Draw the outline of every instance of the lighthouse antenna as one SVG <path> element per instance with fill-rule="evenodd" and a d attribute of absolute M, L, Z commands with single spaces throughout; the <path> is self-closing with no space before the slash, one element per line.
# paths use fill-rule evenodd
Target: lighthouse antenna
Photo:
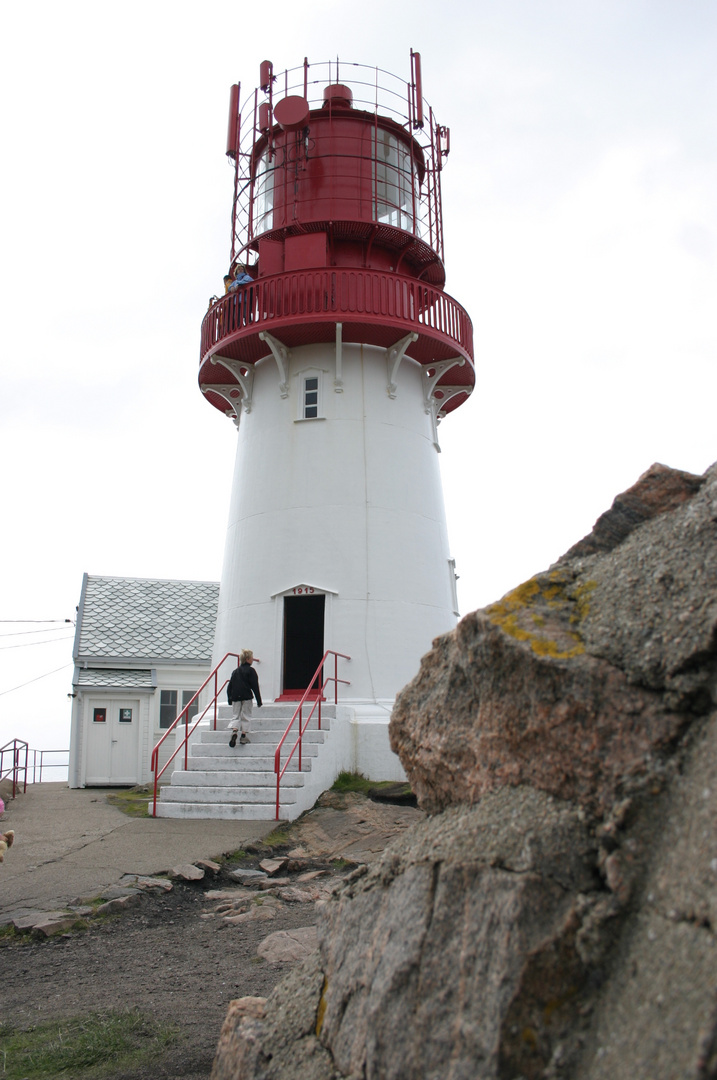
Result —
<path fill-rule="evenodd" d="M 420 53 L 415 52 L 411 49 L 410 53 L 411 59 L 411 70 L 413 101 L 413 125 L 414 129 L 424 127 L 421 63 Z"/>

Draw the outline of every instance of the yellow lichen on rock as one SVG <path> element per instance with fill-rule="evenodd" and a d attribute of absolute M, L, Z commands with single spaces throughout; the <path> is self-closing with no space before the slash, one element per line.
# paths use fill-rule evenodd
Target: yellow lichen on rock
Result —
<path fill-rule="evenodd" d="M 500 600 L 486 609 L 486 614 L 490 621 L 516 640 L 528 643 L 536 655 L 562 659 L 566 659 L 582 654 L 584 647 L 580 634 L 574 630 L 564 629 L 550 613 L 574 607 L 566 619 L 573 626 L 584 618 L 589 609 L 588 598 L 597 583 L 592 581 L 583 583 L 573 590 L 572 581 L 559 571 L 552 571 L 549 576 L 537 576 L 523 583 Z M 544 626 L 547 631 L 546 614 L 549 618 L 553 635 L 540 631 Z M 560 642 L 562 636 L 575 643 Z"/>

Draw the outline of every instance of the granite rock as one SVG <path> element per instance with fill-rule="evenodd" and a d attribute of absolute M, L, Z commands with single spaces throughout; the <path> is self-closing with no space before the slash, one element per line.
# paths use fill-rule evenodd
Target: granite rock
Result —
<path fill-rule="evenodd" d="M 398 696 L 390 724 L 390 738 L 423 808 L 433 812 L 455 803 L 470 803 L 503 784 L 528 784 L 601 812 L 638 783 L 662 772 L 676 742 L 697 717 L 712 708 L 717 693 L 717 465 L 704 475 L 672 485 L 662 476 L 668 505 L 661 513 L 652 490 L 652 517 L 628 532 L 607 551 L 562 561 L 507 594 L 502 600 L 463 619 L 454 632 L 436 639 L 414 680 Z"/>

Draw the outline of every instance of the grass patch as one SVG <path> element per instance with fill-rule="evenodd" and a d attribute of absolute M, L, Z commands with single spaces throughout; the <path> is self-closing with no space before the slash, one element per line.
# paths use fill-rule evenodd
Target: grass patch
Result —
<path fill-rule="evenodd" d="M 288 828 L 278 828 L 263 839 L 263 843 L 269 847 L 275 847 L 287 844 L 290 840 L 290 834 Z"/>
<path fill-rule="evenodd" d="M 355 792 L 371 797 L 378 795 L 383 791 L 387 792 L 391 789 L 396 789 L 396 794 L 401 793 L 404 797 L 411 794 L 409 785 L 394 781 L 372 781 L 359 772 L 341 771 L 330 790 L 340 793 Z"/>
<path fill-rule="evenodd" d="M 239 861 L 247 857 L 247 852 L 243 849 L 238 849 L 233 852 L 226 853 L 216 859 L 223 867 L 231 866 L 235 861 Z"/>
<path fill-rule="evenodd" d="M 358 792 L 367 795 L 369 790 L 377 786 L 379 786 L 369 780 L 360 773 L 355 772 L 341 771 L 330 789 L 334 791 L 343 793 L 348 792 Z"/>
<path fill-rule="evenodd" d="M 135 1009 L 115 1012 L 99 1013 L 63 1021 L 44 1022 L 25 1031 L 0 1022 L 0 1067 L 3 1080 L 32 1080 L 62 1076 L 69 1080 L 74 1077 L 109 1077 L 165 1050 L 177 1038 L 177 1029 L 161 1025 L 143 1017 Z"/>
<path fill-rule="evenodd" d="M 116 807 L 129 816 L 134 817 L 150 817 L 149 803 L 154 798 L 145 784 L 128 790 L 118 790 L 107 795 L 107 802 Z"/>

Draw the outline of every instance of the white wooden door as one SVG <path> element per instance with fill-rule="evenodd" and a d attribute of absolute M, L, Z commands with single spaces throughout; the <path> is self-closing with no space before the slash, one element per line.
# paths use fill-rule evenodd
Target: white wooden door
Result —
<path fill-rule="evenodd" d="M 85 784 L 135 784 L 140 782 L 139 771 L 139 726 L 140 720 L 139 699 L 98 699 L 89 699 L 86 716 L 87 736 L 87 748 Z"/>

